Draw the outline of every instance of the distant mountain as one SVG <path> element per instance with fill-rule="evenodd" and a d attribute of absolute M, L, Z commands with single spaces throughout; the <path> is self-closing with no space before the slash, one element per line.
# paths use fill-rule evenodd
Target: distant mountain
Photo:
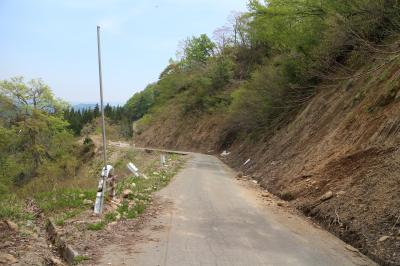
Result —
<path fill-rule="evenodd" d="M 72 109 L 73 108 L 76 110 L 93 109 L 96 105 L 94 102 L 94 104 L 88 103 L 82 103 L 78 104 L 72 105 Z"/>
<path fill-rule="evenodd" d="M 72 108 L 76 109 L 74 110 L 92 109 L 96 106 L 97 103 L 70 103 Z M 112 106 L 122 106 L 123 104 L 124 103 L 111 102 L 109 103 L 104 103 L 106 104 L 104 105 L 109 104 Z"/>

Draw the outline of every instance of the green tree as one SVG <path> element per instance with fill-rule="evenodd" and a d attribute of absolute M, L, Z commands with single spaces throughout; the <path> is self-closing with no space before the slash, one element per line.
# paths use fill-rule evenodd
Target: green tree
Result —
<path fill-rule="evenodd" d="M 93 109 L 94 114 L 94 117 L 99 117 L 100 115 L 100 111 L 99 104 L 96 104 L 94 110 Z"/>
<path fill-rule="evenodd" d="M 217 57 L 211 59 L 213 60 L 210 60 L 208 74 L 212 82 L 212 88 L 217 89 L 221 89 L 230 82 L 231 82 L 234 76 L 235 64 L 232 59 L 226 56 L 219 56 Z"/>
<path fill-rule="evenodd" d="M 134 94 L 127 102 L 124 107 L 124 112 L 127 113 L 131 121 L 135 121 L 143 117 L 149 110 L 153 105 L 155 100 L 154 93 L 154 84 L 149 84 L 146 89 L 141 92 Z"/>
<path fill-rule="evenodd" d="M 198 37 L 189 38 L 184 42 L 183 55 L 183 62 L 189 65 L 200 63 L 205 64 L 208 58 L 214 54 L 214 50 L 216 46 L 210 39 L 206 34 L 202 34 Z"/>
<path fill-rule="evenodd" d="M 19 168 L 14 159 L 12 155 L 15 154 L 15 145 L 18 141 L 19 137 L 14 130 L 10 129 L 11 128 L 6 128 L 2 125 L 0 125 L 0 197 L 10 191 L 13 184 L 13 180 L 9 176 L 14 176 L 18 173 Z"/>
<path fill-rule="evenodd" d="M 69 105 L 61 100 L 55 98 L 53 94 L 48 85 L 44 84 L 41 79 L 33 79 L 26 83 L 24 81 L 23 77 L 15 77 L 8 80 L 4 80 L 0 82 L 0 91 L 3 97 L 7 98 L 9 102 L 13 104 L 16 110 L 18 110 L 20 115 L 27 115 L 32 112 L 32 110 L 42 111 L 50 114 L 51 113 L 55 114 L 61 112 Z"/>
<path fill-rule="evenodd" d="M 8 80 L 0 81 L 0 95 L 7 100 L 10 105 L 1 105 L 2 110 L 11 112 L 13 114 L 8 121 L 3 121 L 3 126 L 8 130 L 3 130 L 3 134 L 11 131 L 15 132 L 14 147 L 12 151 L 2 148 L 5 153 L 17 163 L 23 166 L 14 178 L 14 182 L 20 183 L 27 181 L 38 173 L 39 168 L 45 163 L 50 162 L 54 164 L 63 163 L 59 153 L 69 153 L 71 146 L 71 141 L 72 137 L 67 128 L 68 124 L 63 118 L 63 110 L 67 107 L 65 103 L 55 98 L 49 87 L 40 80 L 32 80 L 25 83 L 22 77 L 19 77 Z M 64 141 L 54 142 L 62 136 Z"/>

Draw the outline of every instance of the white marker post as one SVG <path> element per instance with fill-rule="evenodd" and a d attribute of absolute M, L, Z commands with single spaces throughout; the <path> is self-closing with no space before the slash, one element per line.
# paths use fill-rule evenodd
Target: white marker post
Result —
<path fill-rule="evenodd" d="M 162 167 L 166 166 L 166 157 L 163 153 L 161 156 L 160 154 L 160 162 Z"/>
<path fill-rule="evenodd" d="M 127 168 L 137 177 L 138 177 L 142 176 L 144 179 L 148 179 L 148 178 L 144 173 L 140 173 L 139 169 L 131 162 L 127 164 Z"/>
<path fill-rule="evenodd" d="M 127 164 L 127 168 L 137 177 L 141 176 L 139 174 L 139 169 L 131 162 Z"/>
<path fill-rule="evenodd" d="M 94 205 L 94 210 L 95 214 L 101 214 L 103 209 L 105 195 L 106 191 L 106 187 L 107 179 L 109 179 L 109 177 L 113 178 L 113 168 L 111 165 L 107 165 L 107 167 L 102 169 L 101 174 L 101 178 L 100 178 L 97 190 L 95 206 Z M 111 190 L 113 187 L 113 183 L 110 188 Z M 114 196 L 115 195 L 110 196 L 113 198 Z"/>

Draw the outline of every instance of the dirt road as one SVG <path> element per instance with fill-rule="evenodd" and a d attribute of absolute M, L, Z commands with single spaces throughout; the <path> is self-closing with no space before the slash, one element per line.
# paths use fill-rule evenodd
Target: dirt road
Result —
<path fill-rule="evenodd" d="M 192 154 L 185 167 L 177 176 L 170 185 L 157 194 L 162 198 L 170 202 L 169 206 L 141 232 L 141 240 L 116 243 L 103 248 L 103 255 L 97 265 L 168 265 L 172 266 L 181 265 L 323 265 L 375 265 L 374 263 L 356 252 L 350 250 L 343 242 L 326 232 L 317 228 L 304 219 L 279 209 L 275 204 L 267 206 L 259 196 L 248 188 L 242 186 L 235 180 L 233 172 L 218 159 L 212 156 L 196 154 Z"/>

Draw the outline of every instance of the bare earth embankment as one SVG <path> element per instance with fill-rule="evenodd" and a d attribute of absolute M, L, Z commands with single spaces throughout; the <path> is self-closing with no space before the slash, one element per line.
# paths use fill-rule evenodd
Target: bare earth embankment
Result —
<path fill-rule="evenodd" d="M 223 159 L 231 166 L 253 177 L 265 188 L 284 199 L 320 224 L 382 265 L 400 265 L 400 184 L 399 180 L 400 168 L 399 134 L 400 128 L 400 63 L 399 58 L 387 56 L 383 58 L 372 59 L 361 68 L 353 78 L 344 80 L 338 79 L 334 82 L 317 89 L 315 95 L 290 122 L 276 130 L 273 134 L 267 131 L 264 140 L 253 142 L 249 141 L 247 136 L 230 136 L 225 133 L 223 127 L 223 117 L 209 115 L 189 117 L 183 117 L 176 111 L 161 116 L 134 139 L 142 145 L 175 149 L 219 153 L 226 149 L 231 153 Z M 247 165 L 243 165 L 247 159 L 251 159 Z"/>

